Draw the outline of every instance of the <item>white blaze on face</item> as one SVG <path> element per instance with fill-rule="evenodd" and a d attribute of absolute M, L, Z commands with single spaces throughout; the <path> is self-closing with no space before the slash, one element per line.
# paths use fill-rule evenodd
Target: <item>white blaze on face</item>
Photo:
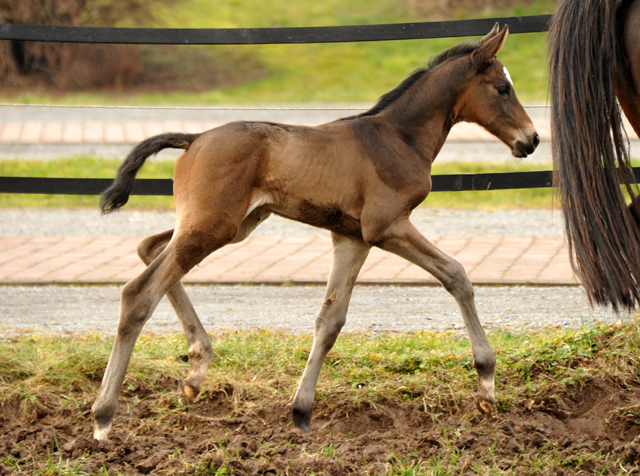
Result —
<path fill-rule="evenodd" d="M 513 85 L 513 82 L 511 77 L 506 67 L 503 66 L 503 69 L 504 73 L 511 84 Z"/>

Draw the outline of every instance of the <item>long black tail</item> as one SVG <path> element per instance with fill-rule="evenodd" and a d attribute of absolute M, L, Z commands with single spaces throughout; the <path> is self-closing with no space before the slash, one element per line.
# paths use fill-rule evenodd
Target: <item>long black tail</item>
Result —
<path fill-rule="evenodd" d="M 120 166 L 115 179 L 111 186 L 102 193 L 101 202 L 101 209 L 103 214 L 108 214 L 118 209 L 126 204 L 133 189 L 135 182 L 135 177 L 149 156 L 156 154 L 162 150 L 167 148 L 188 149 L 190 146 L 200 134 L 166 133 L 146 139 L 135 147 Z"/>
<path fill-rule="evenodd" d="M 621 308 L 631 309 L 640 304 L 640 231 L 620 187 L 621 178 L 631 196 L 637 195 L 630 164 L 627 139 L 623 129 L 621 115 L 616 99 L 614 80 L 615 68 L 627 68 L 621 35 L 621 12 L 626 10 L 633 0 L 563 0 L 553 18 L 549 35 L 550 55 L 550 94 L 552 106 L 552 139 L 556 185 L 559 185 L 567 238 L 574 270 L 582 281 L 591 302 Z"/>

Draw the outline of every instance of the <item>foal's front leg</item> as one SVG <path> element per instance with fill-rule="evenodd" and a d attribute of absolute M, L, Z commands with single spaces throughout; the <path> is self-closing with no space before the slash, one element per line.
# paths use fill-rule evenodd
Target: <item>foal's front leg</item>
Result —
<path fill-rule="evenodd" d="M 316 385 L 321 367 L 327 354 L 334 344 L 346 320 L 346 316 L 351 294 L 359 272 L 368 254 L 370 247 L 360 239 L 345 237 L 332 232 L 333 251 L 331 269 L 323 303 L 315 322 L 314 341 L 303 375 L 292 403 L 292 409 L 294 424 L 304 432 L 310 432 L 310 423 Z"/>
<path fill-rule="evenodd" d="M 458 304 L 471 342 L 474 365 L 479 377 L 479 385 L 477 393 L 476 405 L 483 414 L 490 414 L 495 402 L 494 391 L 494 379 L 496 359 L 478 317 L 474 301 L 474 290 L 462 265 L 442 252 L 431 243 L 407 219 L 396 223 L 386 230 L 381 238 L 376 240 L 381 248 L 398 255 L 423 268 L 439 280 L 447 291 L 452 294 Z"/>

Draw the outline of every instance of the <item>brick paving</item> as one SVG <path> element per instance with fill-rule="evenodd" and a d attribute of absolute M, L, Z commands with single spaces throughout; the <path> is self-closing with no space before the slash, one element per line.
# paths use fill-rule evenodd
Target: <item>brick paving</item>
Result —
<path fill-rule="evenodd" d="M 228 121 L 195 122 L 191 121 L 152 121 L 148 120 L 137 122 L 128 120 L 120 122 L 110 121 L 69 122 L 51 121 L 4 121 L 0 118 L 0 145 L 32 144 L 36 143 L 47 144 L 134 144 L 154 135 L 167 132 L 178 132 L 199 133 L 222 125 Z M 489 140 L 495 140 L 494 136 L 476 124 L 466 123 L 460 123 L 453 128 L 448 138 L 449 141 L 474 142 Z M 550 140 L 550 129 L 548 117 L 540 116 L 533 116 L 532 120 L 542 140 L 546 141 Z M 626 127 L 630 140 L 637 140 L 632 128 Z M 318 125 L 316 120 L 298 122 L 302 125 Z"/>
<path fill-rule="evenodd" d="M 139 238 L 108 237 L 73 237 L 0 237 L 0 284 L 91 283 L 124 283 L 139 274 L 144 268 L 135 251 Z M 242 243 L 227 246 L 211 255 L 185 277 L 184 281 L 191 283 L 321 283 L 326 281 L 329 272 L 331 257 L 330 238 L 306 236 L 263 236 L 248 238 Z M 568 254 L 562 237 L 489 237 L 467 238 L 448 237 L 432 239 L 433 243 L 462 263 L 472 281 L 477 284 L 498 284 L 569 285 L 577 283 L 570 266 Z M 437 282 L 427 272 L 396 256 L 373 248 L 360 274 L 359 281 L 365 283 L 429 284 Z"/>
<path fill-rule="evenodd" d="M 167 132 L 181 132 L 198 133 L 224 124 L 224 122 L 146 122 L 142 123 L 130 122 L 90 122 L 86 123 L 72 122 L 44 122 L 29 121 L 25 122 L 0 122 L 0 144 L 31 144 L 35 143 L 46 144 L 134 144 L 154 135 Z M 495 139 L 490 133 L 475 124 L 465 123 L 456 125 L 451 132 L 448 140 L 473 142 Z M 544 120 L 535 125 L 543 140 L 549 140 L 548 127 Z"/>

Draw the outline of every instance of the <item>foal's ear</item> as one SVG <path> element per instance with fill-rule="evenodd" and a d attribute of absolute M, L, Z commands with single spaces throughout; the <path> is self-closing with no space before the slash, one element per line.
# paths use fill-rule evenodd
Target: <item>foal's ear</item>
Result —
<path fill-rule="evenodd" d="M 471 55 L 472 64 L 478 72 L 484 71 L 491 63 L 504 44 L 509 32 L 508 25 L 505 25 L 502 30 L 498 30 L 498 25 L 497 22 L 492 31 L 488 34 L 480 41 L 480 45 Z"/>
<path fill-rule="evenodd" d="M 480 41 L 480 43 L 483 43 L 492 38 L 499 32 L 499 24 L 500 23 L 496 22 L 493 27 L 491 31 L 483 38 Z"/>

